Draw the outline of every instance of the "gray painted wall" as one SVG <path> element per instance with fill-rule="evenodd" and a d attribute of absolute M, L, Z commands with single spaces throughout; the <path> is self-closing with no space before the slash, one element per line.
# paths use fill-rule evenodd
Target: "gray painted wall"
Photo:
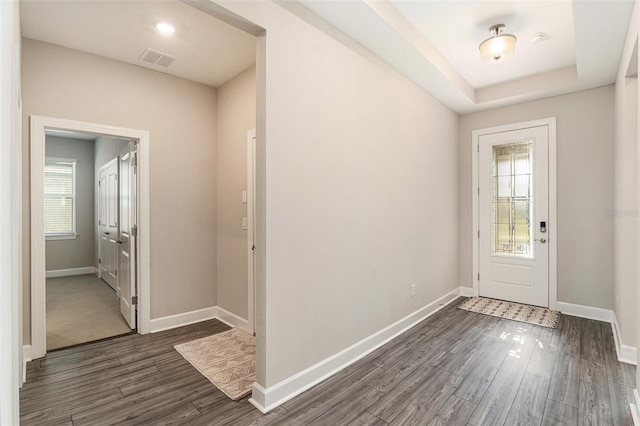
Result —
<path fill-rule="evenodd" d="M 256 127 L 256 89 L 255 67 L 246 71 L 219 88 L 217 92 L 217 218 L 217 297 L 219 306 L 243 318 L 248 319 L 247 231 L 241 229 L 242 217 L 247 217 L 247 204 L 242 203 L 242 191 L 247 190 L 247 131 Z"/>
<path fill-rule="evenodd" d="M 258 203 L 258 232 L 257 383 L 268 388 L 370 336 L 458 287 L 458 116 L 384 63 L 361 50 L 354 51 L 340 32 L 324 33 L 273 2 L 225 2 L 224 7 L 267 30 L 268 48 L 259 40 L 257 80 L 258 84 Z M 416 296 L 411 298 L 411 284 L 416 286 Z"/>
<path fill-rule="evenodd" d="M 557 120 L 557 138 L 558 282 L 558 301 L 611 309 L 613 305 L 612 295 L 613 265 L 613 218 L 606 213 L 614 207 L 613 192 L 614 90 L 613 85 L 590 90 L 462 116 L 460 120 L 459 159 L 460 182 L 459 191 L 460 214 L 459 229 L 459 276 L 461 285 L 472 287 L 472 192 L 471 161 L 472 151 L 471 134 L 473 130 L 555 116 Z"/>
<path fill-rule="evenodd" d="M 129 142 L 121 139 L 101 136 L 95 140 L 95 160 L 96 182 L 97 180 L 97 172 L 100 167 L 118 156 L 122 148 L 126 146 Z"/>
<path fill-rule="evenodd" d="M 93 172 L 94 168 L 94 142 L 91 141 L 51 136 L 46 136 L 45 143 L 45 156 L 50 157 L 56 157 L 77 159 L 76 170 L 76 226 L 77 238 L 66 240 L 46 240 L 45 245 L 46 267 L 47 271 L 88 267 L 94 266 L 94 234 L 93 230 L 94 202 Z"/>
<path fill-rule="evenodd" d="M 30 343 L 30 278 L 29 139 L 28 122 L 32 114 L 105 124 L 150 131 L 150 138 L 151 290 L 151 319 L 216 306 L 216 200 L 215 147 L 216 125 L 216 92 L 211 87 L 82 52 L 24 38 L 22 46 L 23 150 L 23 276 L 24 287 L 23 320 L 25 343 Z"/>

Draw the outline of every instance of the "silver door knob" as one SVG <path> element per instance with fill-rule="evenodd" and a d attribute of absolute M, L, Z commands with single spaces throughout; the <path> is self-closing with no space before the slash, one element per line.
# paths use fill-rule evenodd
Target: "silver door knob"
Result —
<path fill-rule="evenodd" d="M 545 238 L 541 238 L 539 239 L 535 239 L 535 241 L 538 241 L 542 243 L 546 243 L 547 240 Z"/>

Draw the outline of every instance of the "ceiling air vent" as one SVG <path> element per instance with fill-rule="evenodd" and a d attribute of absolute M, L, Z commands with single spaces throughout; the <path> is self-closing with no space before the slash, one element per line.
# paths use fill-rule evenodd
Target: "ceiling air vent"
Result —
<path fill-rule="evenodd" d="M 147 48 L 141 55 L 139 58 L 140 60 L 164 67 L 168 67 L 176 58 L 164 53 Z"/>

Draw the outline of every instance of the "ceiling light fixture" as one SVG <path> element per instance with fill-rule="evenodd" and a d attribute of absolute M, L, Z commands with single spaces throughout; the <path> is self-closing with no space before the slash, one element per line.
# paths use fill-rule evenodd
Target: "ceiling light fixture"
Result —
<path fill-rule="evenodd" d="M 161 23 L 156 24 L 155 28 L 161 33 L 166 34 L 173 34 L 175 31 L 175 27 L 169 24 L 164 22 L 159 22 Z"/>
<path fill-rule="evenodd" d="M 479 45 L 480 55 L 483 61 L 500 61 L 511 57 L 515 51 L 516 37 L 511 34 L 504 34 L 502 33 L 505 27 L 505 24 L 498 24 L 490 27 L 489 31 L 492 36 L 484 41 Z"/>

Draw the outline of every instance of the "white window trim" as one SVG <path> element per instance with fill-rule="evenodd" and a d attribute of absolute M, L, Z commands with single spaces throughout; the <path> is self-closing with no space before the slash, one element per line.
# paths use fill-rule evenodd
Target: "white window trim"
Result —
<path fill-rule="evenodd" d="M 77 166 L 78 160 L 74 158 L 52 157 L 45 157 L 45 167 L 47 162 L 57 162 L 72 163 L 72 171 L 73 193 L 71 196 L 64 196 L 64 198 L 69 198 L 73 199 L 72 224 L 72 232 L 58 233 L 45 233 L 45 240 L 70 240 L 78 238 L 77 229 Z M 45 193 L 45 198 L 51 197 L 52 198 L 63 198 L 63 196 L 47 196 Z"/>
<path fill-rule="evenodd" d="M 45 239 L 46 241 L 67 240 L 71 240 L 76 239 L 80 235 L 78 234 L 74 232 L 75 233 L 65 233 L 47 234 L 45 235 Z"/>

